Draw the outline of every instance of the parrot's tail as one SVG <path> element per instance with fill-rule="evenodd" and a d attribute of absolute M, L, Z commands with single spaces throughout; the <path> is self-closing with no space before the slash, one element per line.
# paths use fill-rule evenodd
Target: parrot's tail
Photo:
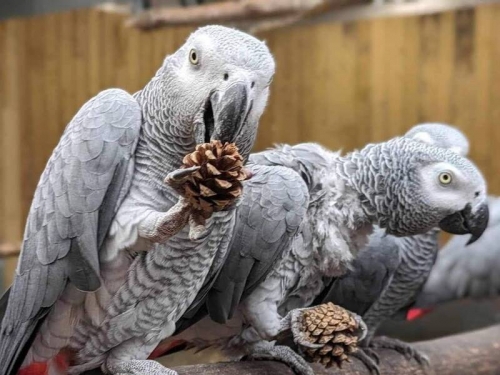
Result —
<path fill-rule="evenodd" d="M 17 375 L 66 375 L 69 367 L 69 358 L 67 354 L 60 352 L 56 357 L 51 360 L 47 362 L 34 362 L 27 366 L 22 368 L 18 371 Z"/>
<path fill-rule="evenodd" d="M 406 316 L 406 320 L 411 321 L 415 320 L 424 316 L 431 312 L 433 310 L 430 308 L 411 308 L 413 309 L 409 309 Z"/>
<path fill-rule="evenodd" d="M 185 340 L 169 340 L 167 339 L 159 344 L 155 349 L 150 355 L 147 359 L 156 359 L 169 354 L 172 354 L 179 351 L 186 350 L 190 344 Z"/>

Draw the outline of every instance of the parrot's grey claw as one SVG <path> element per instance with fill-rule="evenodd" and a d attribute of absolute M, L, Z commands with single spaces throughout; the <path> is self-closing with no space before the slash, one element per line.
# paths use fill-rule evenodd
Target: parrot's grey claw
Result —
<path fill-rule="evenodd" d="M 362 348 L 365 353 L 373 359 L 375 363 L 380 364 L 380 358 L 377 352 L 371 348 L 369 347 L 366 347 Z"/>
<path fill-rule="evenodd" d="M 363 320 L 358 314 L 351 312 L 350 312 L 352 316 L 353 316 L 357 323 L 359 328 L 358 329 L 358 341 L 360 342 L 366 338 L 368 332 L 368 328 L 366 324 Z"/>
<path fill-rule="evenodd" d="M 175 187 L 182 184 L 192 175 L 200 169 L 200 167 L 198 166 L 194 166 L 188 168 L 178 169 L 168 174 L 165 179 L 164 182 L 168 185 Z"/>
<path fill-rule="evenodd" d="M 276 345 L 272 342 L 262 341 L 252 345 L 246 360 L 270 360 L 283 362 L 287 365 L 298 375 L 314 375 L 314 372 L 311 367 L 304 358 L 287 346 Z"/>
<path fill-rule="evenodd" d="M 420 365 L 425 367 L 429 365 L 429 360 L 427 356 L 421 352 L 417 350 L 410 344 L 404 342 L 400 340 L 383 336 L 373 338 L 370 344 L 370 348 L 376 348 L 391 349 L 396 351 L 402 354 L 409 360 L 413 359 L 417 361 Z"/>
<path fill-rule="evenodd" d="M 373 359 L 371 355 L 367 354 L 364 347 L 363 349 L 361 346 L 358 350 L 349 355 L 353 356 L 352 357 L 356 358 L 362 362 L 370 372 L 373 375 L 381 375 L 380 369 L 378 363 Z M 373 351 L 369 351 L 372 352 L 373 354 Z"/>
<path fill-rule="evenodd" d="M 318 344 L 310 342 L 307 337 L 305 333 L 302 329 L 302 321 L 303 321 L 302 317 L 304 312 L 311 308 L 305 308 L 303 309 L 297 309 L 290 311 L 285 319 L 289 319 L 290 328 L 292 332 L 295 344 L 299 345 L 299 349 L 302 345 L 302 347 L 313 349 L 318 349 L 322 348 L 325 344 Z"/>

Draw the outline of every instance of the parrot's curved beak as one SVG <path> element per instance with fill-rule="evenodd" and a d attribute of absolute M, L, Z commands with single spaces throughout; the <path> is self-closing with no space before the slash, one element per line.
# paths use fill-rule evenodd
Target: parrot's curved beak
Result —
<path fill-rule="evenodd" d="M 487 203 L 484 203 L 479 206 L 473 212 L 469 203 L 463 210 L 446 217 L 439 223 L 439 227 L 446 232 L 454 234 L 470 234 L 472 235 L 467 244 L 468 245 L 479 239 L 488 226 L 489 216 L 489 209 Z"/>
<path fill-rule="evenodd" d="M 252 104 L 249 105 L 249 90 L 248 85 L 242 82 L 236 82 L 223 92 L 215 92 L 211 95 L 210 100 L 212 106 L 214 123 L 214 128 L 210 138 L 212 140 L 219 140 L 222 142 L 235 142 L 237 137 L 241 130 L 246 120 L 247 116 Z"/>

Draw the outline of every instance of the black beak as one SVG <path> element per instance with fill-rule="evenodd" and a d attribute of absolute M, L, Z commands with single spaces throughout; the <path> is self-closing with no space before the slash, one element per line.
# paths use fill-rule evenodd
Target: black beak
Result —
<path fill-rule="evenodd" d="M 211 137 L 212 140 L 219 140 L 222 142 L 235 142 L 237 137 L 241 130 L 246 119 L 248 106 L 248 88 L 246 84 L 239 82 L 232 85 L 223 93 L 214 93 L 211 98 L 214 120 L 214 131 Z"/>
<path fill-rule="evenodd" d="M 446 232 L 454 234 L 470 234 L 472 235 L 467 244 L 468 245 L 479 239 L 488 226 L 489 216 L 489 210 L 488 206 L 485 202 L 473 213 L 469 204 L 461 211 L 448 216 L 439 223 L 439 227 Z"/>

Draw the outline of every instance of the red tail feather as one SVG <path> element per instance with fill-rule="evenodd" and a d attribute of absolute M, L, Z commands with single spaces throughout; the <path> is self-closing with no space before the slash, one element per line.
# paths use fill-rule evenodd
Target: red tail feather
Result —
<path fill-rule="evenodd" d="M 183 340 L 177 340 L 171 341 L 167 341 L 160 343 L 150 355 L 147 359 L 155 359 L 167 354 L 174 349 L 185 344 L 187 342 Z"/>
<path fill-rule="evenodd" d="M 411 321 L 422 317 L 425 315 L 426 315 L 432 311 L 433 310 L 429 308 L 425 309 L 415 308 L 414 309 L 410 309 L 407 313 L 406 319 L 409 321 Z"/>
<path fill-rule="evenodd" d="M 54 366 L 58 374 L 66 374 L 69 367 L 69 363 L 67 355 L 61 351 L 55 358 L 48 362 L 35 362 L 19 370 L 17 375 L 48 375 L 49 371 L 49 366 Z"/>

